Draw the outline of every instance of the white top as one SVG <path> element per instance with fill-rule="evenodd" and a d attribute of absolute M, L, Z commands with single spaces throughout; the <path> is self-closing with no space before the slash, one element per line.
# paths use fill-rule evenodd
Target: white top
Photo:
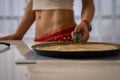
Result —
<path fill-rule="evenodd" d="M 73 10 L 73 4 L 74 0 L 33 0 L 33 10 L 44 10 L 57 9 L 66 9 Z"/>

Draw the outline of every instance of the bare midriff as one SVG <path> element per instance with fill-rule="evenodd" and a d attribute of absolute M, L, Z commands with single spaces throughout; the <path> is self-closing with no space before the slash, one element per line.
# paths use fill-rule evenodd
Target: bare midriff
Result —
<path fill-rule="evenodd" d="M 76 25 L 76 24 L 74 20 L 74 14 L 72 10 L 64 10 L 60 9 L 62 10 L 36 10 L 36 14 L 35 12 L 36 16 L 36 38 L 40 38 L 46 36 L 50 34 L 52 34 L 58 31 L 69 28 L 77 26 Z"/>

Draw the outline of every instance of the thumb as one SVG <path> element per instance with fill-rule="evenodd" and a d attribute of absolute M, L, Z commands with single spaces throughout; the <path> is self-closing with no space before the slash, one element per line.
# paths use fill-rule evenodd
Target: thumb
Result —
<path fill-rule="evenodd" d="M 75 38 L 75 32 L 73 30 L 71 34 L 73 41 Z"/>

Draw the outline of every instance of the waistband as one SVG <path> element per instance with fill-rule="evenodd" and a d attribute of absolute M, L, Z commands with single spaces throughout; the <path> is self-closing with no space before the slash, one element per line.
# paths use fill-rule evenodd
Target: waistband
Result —
<path fill-rule="evenodd" d="M 41 38 L 36 38 L 35 41 L 38 42 L 42 42 L 55 41 L 71 41 L 72 40 L 71 33 L 74 29 L 76 27 L 72 27 L 70 28 L 61 30 L 55 33 L 45 36 Z"/>

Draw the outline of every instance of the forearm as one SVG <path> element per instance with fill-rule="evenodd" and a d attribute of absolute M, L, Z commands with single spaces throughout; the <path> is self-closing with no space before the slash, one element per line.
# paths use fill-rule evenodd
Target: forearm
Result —
<path fill-rule="evenodd" d="M 26 8 L 25 11 L 24 15 L 20 24 L 18 27 L 18 28 L 15 33 L 15 37 L 21 39 L 22 39 L 25 34 L 30 27 L 33 23 L 35 19 L 35 13 L 32 9 L 32 0 L 30 0 L 29 3 L 28 3 Z"/>
<path fill-rule="evenodd" d="M 89 22 L 90 24 L 92 20 L 94 15 L 95 9 L 94 4 L 94 0 L 82 0 L 83 7 L 82 8 L 81 20 L 88 20 Z"/>
<path fill-rule="evenodd" d="M 75 39 L 76 34 L 77 36 L 76 32 L 80 32 L 82 34 L 80 38 L 80 41 L 84 41 L 84 42 L 88 41 L 90 35 L 89 32 L 91 30 L 90 27 L 88 27 L 92 20 L 94 15 L 95 7 L 94 9 L 94 4 L 93 0 L 82 0 L 82 8 L 81 21 L 79 25 L 78 24 L 76 28 L 75 28 L 73 33 L 72 34 L 73 39 Z"/>

